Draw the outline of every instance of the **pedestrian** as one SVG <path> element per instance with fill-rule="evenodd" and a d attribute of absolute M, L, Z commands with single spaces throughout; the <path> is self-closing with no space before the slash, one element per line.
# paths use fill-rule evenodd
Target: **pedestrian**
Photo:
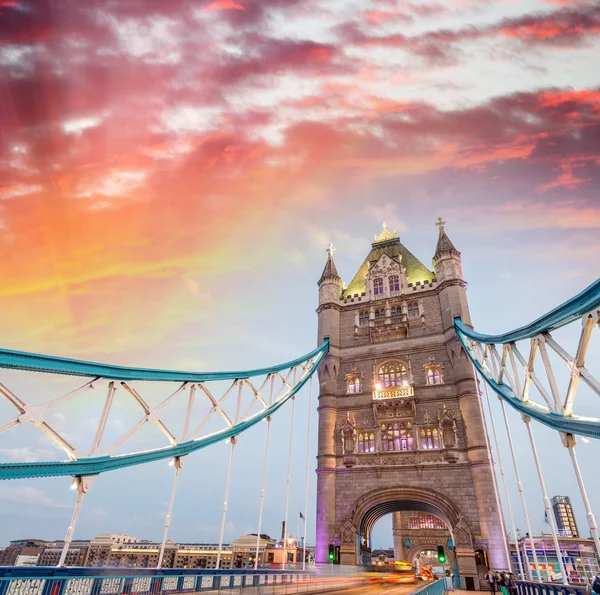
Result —
<path fill-rule="evenodd" d="M 492 571 L 488 569 L 488 571 L 485 577 L 486 580 L 490 586 L 490 590 L 492 594 L 496 592 L 496 582 L 494 573 L 492 573 Z"/>
<path fill-rule="evenodd" d="M 499 583 L 500 589 L 503 595 L 509 595 L 507 585 L 507 577 L 505 572 L 500 573 L 500 579 Z"/>
<path fill-rule="evenodd" d="M 591 585 L 591 589 L 598 595 L 600 595 L 600 575 L 597 575 L 594 579 Z"/>
<path fill-rule="evenodd" d="M 517 595 L 517 586 L 513 576 L 512 573 L 507 573 L 507 578 L 506 582 L 508 590 L 510 595 Z"/>

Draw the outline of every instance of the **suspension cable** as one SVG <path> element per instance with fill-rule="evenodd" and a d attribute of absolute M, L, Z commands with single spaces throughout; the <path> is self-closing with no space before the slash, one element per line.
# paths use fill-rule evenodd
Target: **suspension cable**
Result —
<path fill-rule="evenodd" d="M 307 426 L 307 443 L 306 454 L 305 477 L 305 495 L 304 518 L 303 550 L 302 571 L 304 571 L 306 567 L 306 555 L 307 533 L 307 518 L 309 490 L 309 470 L 310 448 L 311 420 L 312 394 L 312 375 L 309 381 L 308 417 Z"/>
<path fill-rule="evenodd" d="M 257 535 L 254 568 L 257 569 L 258 565 L 259 552 L 261 535 L 261 528 L 262 522 L 266 480 L 267 472 L 268 451 L 270 431 L 271 421 L 270 415 L 267 419 L 267 426 L 265 444 L 265 448 L 260 496 L 259 514 Z"/>
<path fill-rule="evenodd" d="M 490 421 L 492 425 L 492 433 L 494 436 L 494 443 L 496 447 L 496 453 L 498 456 L 498 464 L 500 467 L 500 475 L 504 489 L 504 493 L 508 507 L 508 514 L 510 518 L 511 527 L 516 540 L 515 521 L 508 496 L 508 489 L 506 485 L 506 478 L 504 475 L 504 467 L 498 446 L 498 437 L 496 434 L 496 426 L 492 412 L 487 386 L 484 380 L 483 385 L 485 392 L 485 397 L 490 415 Z M 494 490 L 496 493 L 496 497 L 498 504 L 498 511 L 502 525 L 502 533 L 503 531 L 502 541 L 506 555 L 506 561 L 510 568 L 512 568 L 510 551 L 508 546 L 506 526 L 500 503 L 500 496 L 498 493 L 498 487 L 496 483 L 496 474 L 492 471 L 492 478 L 494 482 Z M 517 559 L 519 563 L 519 570 L 524 579 L 526 574 L 523 571 L 523 565 L 518 547 L 517 549 Z M 479 378 L 473 365 L 473 369 L 479 385 Z M 482 406 L 481 411 L 485 422 L 485 416 Z M 488 447 L 492 450 L 488 441 Z"/>
<path fill-rule="evenodd" d="M 504 401 L 499 397 L 510 449 L 517 482 L 517 486 L 520 496 L 529 538 L 534 560 L 535 569 L 538 577 L 540 572 L 539 567 L 528 511 L 518 465 L 511 432 Z M 524 555 L 527 567 L 527 573 L 530 580 L 533 580 L 528 558 L 526 542 L 524 545 Z M 518 550 L 519 545 L 518 541 L 515 536 L 516 545 Z"/>
<path fill-rule="evenodd" d="M 292 399 L 291 414 L 289 447 L 287 473 L 286 498 L 283 538 L 284 542 L 283 547 L 283 552 L 282 569 L 285 569 L 287 559 L 287 539 L 286 534 L 288 531 L 288 526 L 289 504 L 291 481 L 291 466 L 292 458 L 293 436 L 294 417 L 295 409 L 295 395 Z"/>

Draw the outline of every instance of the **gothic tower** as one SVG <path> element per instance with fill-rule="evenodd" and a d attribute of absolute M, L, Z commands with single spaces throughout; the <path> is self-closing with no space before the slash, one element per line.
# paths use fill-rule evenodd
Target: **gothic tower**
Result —
<path fill-rule="evenodd" d="M 328 337 L 331 350 L 320 366 L 319 431 L 317 482 L 317 562 L 326 562 L 329 544 L 339 545 L 342 565 L 369 562 L 371 531 L 377 520 L 388 514 L 408 511 L 425 513 L 448 531 L 452 542 L 451 556 L 460 574 L 478 588 L 477 576 L 485 572 L 475 561 L 488 559 L 491 568 L 508 568 L 490 454 L 487 444 L 483 415 L 472 368 L 453 327 L 455 316 L 470 324 L 465 282 L 462 277 L 461 256 L 447 236 L 441 217 L 438 221 L 439 235 L 431 272 L 385 227 L 346 289 L 335 267 L 331 245 L 319 284 L 318 343 Z M 397 514 L 394 519 L 394 543 L 396 551 L 408 556 L 409 541 Z M 410 555 L 418 555 L 418 543 L 410 546 Z"/>

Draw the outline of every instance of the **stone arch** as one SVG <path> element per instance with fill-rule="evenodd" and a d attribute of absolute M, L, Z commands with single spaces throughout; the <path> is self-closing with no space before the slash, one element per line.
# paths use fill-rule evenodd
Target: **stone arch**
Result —
<path fill-rule="evenodd" d="M 347 517 L 348 523 L 355 528 L 357 533 L 364 535 L 366 531 L 370 531 L 378 520 L 389 513 L 400 511 L 416 510 L 432 514 L 442 519 L 451 530 L 464 522 L 459 508 L 446 496 L 434 490 L 420 487 L 408 487 L 400 486 L 390 488 L 373 490 L 358 498 Z"/>
<path fill-rule="evenodd" d="M 383 517 L 391 513 L 401 511 L 420 511 L 432 514 L 443 520 L 449 529 L 455 547 L 462 548 L 473 558 L 473 550 L 472 531 L 467 525 L 459 508 L 449 497 L 433 489 L 419 487 L 400 486 L 383 489 L 374 489 L 358 498 L 341 525 L 341 540 L 343 549 L 351 549 L 356 552 L 356 559 L 359 563 L 375 523 Z"/>

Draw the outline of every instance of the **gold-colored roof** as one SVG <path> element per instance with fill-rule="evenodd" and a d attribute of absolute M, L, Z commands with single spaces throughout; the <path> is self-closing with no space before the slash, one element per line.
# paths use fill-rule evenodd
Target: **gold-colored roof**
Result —
<path fill-rule="evenodd" d="M 371 250 L 348 286 L 343 293 L 342 298 L 350 297 L 365 292 L 366 282 L 366 277 L 371 263 L 375 263 L 384 253 L 396 260 L 400 259 L 403 266 L 406 270 L 409 284 L 416 284 L 417 282 L 428 283 L 434 279 L 435 275 L 416 257 L 401 243 L 398 237 L 393 236 L 391 239 L 383 240 L 376 240 L 372 245 Z"/>

